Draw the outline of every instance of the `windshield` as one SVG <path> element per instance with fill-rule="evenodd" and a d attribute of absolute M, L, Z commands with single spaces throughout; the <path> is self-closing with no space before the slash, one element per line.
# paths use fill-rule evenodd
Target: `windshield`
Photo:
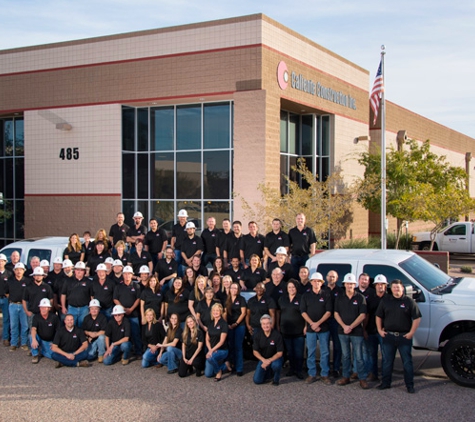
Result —
<path fill-rule="evenodd" d="M 426 289 L 429 291 L 436 287 L 446 284 L 451 280 L 451 277 L 424 259 L 417 255 L 413 255 L 412 257 L 398 264 Z"/>

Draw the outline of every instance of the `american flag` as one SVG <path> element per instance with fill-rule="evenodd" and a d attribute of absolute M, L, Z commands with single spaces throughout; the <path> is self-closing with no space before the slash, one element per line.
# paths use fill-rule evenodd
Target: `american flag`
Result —
<path fill-rule="evenodd" d="M 370 104 L 373 111 L 374 115 L 373 125 L 375 125 L 377 119 L 379 108 L 381 95 L 384 90 L 384 87 L 382 71 L 382 62 L 380 62 L 371 93 L 370 98 Z"/>

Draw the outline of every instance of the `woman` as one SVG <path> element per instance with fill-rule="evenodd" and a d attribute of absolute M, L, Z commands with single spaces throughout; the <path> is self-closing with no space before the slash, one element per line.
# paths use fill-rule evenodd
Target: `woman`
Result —
<path fill-rule="evenodd" d="M 138 276 L 140 268 L 145 265 L 149 268 L 150 274 L 153 270 L 152 258 L 149 252 L 144 250 L 144 245 L 142 239 L 137 239 L 135 243 L 135 251 L 130 254 L 129 260 L 132 265 L 135 275 Z"/>
<path fill-rule="evenodd" d="M 222 283 L 221 276 L 218 275 L 220 274 L 214 274 L 211 278 L 211 285 L 216 297 L 222 290 Z"/>
<path fill-rule="evenodd" d="M 206 287 L 204 293 L 204 298 L 199 302 L 196 310 L 197 320 L 201 329 L 206 332 L 208 328 L 207 328 L 211 321 L 211 312 L 212 306 L 216 303 L 220 303 L 218 299 L 216 299 L 212 288 L 210 287 Z"/>
<path fill-rule="evenodd" d="M 229 352 L 228 361 L 230 365 L 236 372 L 238 376 L 243 376 L 243 370 L 244 359 L 243 354 L 243 344 L 246 328 L 245 321 L 247 310 L 246 301 L 242 295 L 241 297 L 239 283 L 232 283 L 230 287 L 230 293 L 227 298 L 226 303 L 226 316 L 229 329 L 228 334 L 228 338 Z"/>
<path fill-rule="evenodd" d="M 195 286 L 192 292 L 190 293 L 188 303 L 188 307 L 191 314 L 197 320 L 196 311 L 199 302 L 204 298 L 204 292 L 207 285 L 207 281 L 206 277 L 202 276 L 198 276 L 195 282 Z"/>
<path fill-rule="evenodd" d="M 196 277 L 196 275 L 194 271 L 190 266 L 185 269 L 185 273 L 183 279 L 183 283 L 185 288 L 190 291 L 193 291 L 194 286 Z"/>
<path fill-rule="evenodd" d="M 140 306 L 141 310 L 142 324 L 146 324 L 146 319 L 145 310 L 152 309 L 157 317 L 157 321 L 161 323 L 164 313 L 164 307 L 163 296 L 161 293 L 161 289 L 158 280 L 155 276 L 152 276 L 148 283 L 148 287 L 142 291 L 141 296 Z"/>
<path fill-rule="evenodd" d="M 224 274 L 224 263 L 222 258 L 221 257 L 217 257 L 214 262 L 213 265 L 212 273 L 214 274 L 215 273 L 219 274 L 222 277 Z"/>
<path fill-rule="evenodd" d="M 195 318 L 191 315 L 188 315 L 182 337 L 182 359 L 180 360 L 179 371 L 178 373 L 179 377 L 185 377 L 189 371 L 191 375 L 194 367 L 196 370 L 196 376 L 198 377 L 202 376 L 205 365 L 204 342 L 204 334 L 199 328 Z"/>
<path fill-rule="evenodd" d="M 172 288 L 168 290 L 165 296 L 164 313 L 169 319 L 172 314 L 177 314 L 179 319 L 179 323 L 184 327 L 184 323 L 188 314 L 189 314 L 188 303 L 189 292 L 184 288 L 183 283 L 181 278 L 176 277 L 173 282 Z"/>
<path fill-rule="evenodd" d="M 112 256 L 115 260 L 120 260 L 125 268 L 126 265 L 131 265 L 129 254 L 125 252 L 126 248 L 124 241 L 120 240 L 115 245 L 115 251 Z"/>
<path fill-rule="evenodd" d="M 162 343 L 165 337 L 165 331 L 162 324 L 156 319 L 156 315 L 154 310 L 148 307 L 144 313 L 144 325 L 142 329 L 142 337 L 143 343 L 147 348 L 142 358 L 142 367 L 145 368 L 151 366 L 158 365 L 157 359 L 159 352 L 159 344 Z"/>
<path fill-rule="evenodd" d="M 110 249 L 110 242 L 105 229 L 99 229 L 96 234 L 95 238 L 93 242 L 95 244 L 100 241 L 102 241 L 103 242 L 105 247 L 105 251 L 109 251 Z"/>
<path fill-rule="evenodd" d="M 226 365 L 224 363 L 228 355 L 227 339 L 228 325 L 223 318 L 223 306 L 219 303 L 217 303 L 212 306 L 211 313 L 211 323 L 208 325 L 206 335 L 206 344 L 208 351 L 206 355 L 205 374 L 207 378 L 215 377 L 216 382 L 220 381 L 222 377 L 223 371 L 227 369 Z"/>
<path fill-rule="evenodd" d="M 254 336 L 260 328 L 260 317 L 266 314 L 271 316 L 273 323 L 272 329 L 274 326 L 276 305 L 274 300 L 270 297 L 265 295 L 265 286 L 262 282 L 257 284 L 255 288 L 256 294 L 255 296 L 249 299 L 246 317 L 246 325 L 251 336 Z"/>
<path fill-rule="evenodd" d="M 63 259 L 68 259 L 75 265 L 79 261 L 84 261 L 85 255 L 85 251 L 83 245 L 80 243 L 78 234 L 72 233 L 69 238 L 68 244 L 63 253 Z"/>
<path fill-rule="evenodd" d="M 296 375 L 299 379 L 303 379 L 303 367 L 305 340 L 304 334 L 305 322 L 301 314 L 300 308 L 301 300 L 301 296 L 298 292 L 298 282 L 294 279 L 290 279 L 287 284 L 287 291 L 288 295 L 282 295 L 279 299 L 278 306 L 279 304 L 278 318 L 280 330 L 284 341 L 290 366 L 287 376 Z"/>
<path fill-rule="evenodd" d="M 158 344 L 160 351 L 157 360 L 159 364 L 167 366 L 168 374 L 173 374 L 177 372 L 180 361 L 182 357 L 181 344 L 181 339 L 183 332 L 179 324 L 178 315 L 174 313 L 170 315 L 167 333 L 163 343 Z"/>
<path fill-rule="evenodd" d="M 249 267 L 242 272 L 241 279 L 241 287 L 243 291 L 248 290 L 252 291 L 256 286 L 259 282 L 264 282 L 267 276 L 267 272 L 261 267 L 261 260 L 259 256 L 253 253 L 250 258 L 249 263 Z"/>
<path fill-rule="evenodd" d="M 86 277 L 94 277 L 96 268 L 100 263 L 104 263 L 105 259 L 110 255 L 105 250 L 105 246 L 103 241 L 99 241 L 95 243 L 94 250 L 88 261 L 86 265 Z"/>
<path fill-rule="evenodd" d="M 231 276 L 229 275 L 225 275 L 227 276 L 222 277 L 222 286 L 221 290 L 217 295 L 217 299 L 219 299 L 226 311 L 226 306 L 227 298 L 229 297 L 230 293 L 230 288 L 233 281 Z"/>

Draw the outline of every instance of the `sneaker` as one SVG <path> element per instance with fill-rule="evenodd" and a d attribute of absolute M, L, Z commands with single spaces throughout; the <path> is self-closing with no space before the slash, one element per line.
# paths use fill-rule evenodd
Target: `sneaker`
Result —
<path fill-rule="evenodd" d="M 128 365 L 129 363 L 129 359 L 122 359 L 121 361 L 122 365 Z"/>
<path fill-rule="evenodd" d="M 37 364 L 39 362 L 39 358 L 38 356 L 34 356 L 32 359 L 32 363 L 35 364 Z"/>
<path fill-rule="evenodd" d="M 26 345 L 22 345 L 21 348 L 21 350 L 25 351 L 29 351 L 29 347 Z"/>
<path fill-rule="evenodd" d="M 8 340 L 3 340 L 3 346 L 8 347 L 10 346 L 10 341 Z"/>
<path fill-rule="evenodd" d="M 91 366 L 89 362 L 87 360 L 83 360 L 83 361 L 78 362 L 78 367 L 82 367 L 87 368 Z"/>
<path fill-rule="evenodd" d="M 321 381 L 325 384 L 323 385 L 332 385 L 332 383 L 331 379 L 327 376 L 325 377 L 321 377 Z"/>
<path fill-rule="evenodd" d="M 12 352 L 16 351 L 17 350 L 17 346 L 11 346 L 9 350 Z"/>
<path fill-rule="evenodd" d="M 63 366 L 62 363 L 58 362 L 56 362 L 55 366 L 56 370 L 57 368 L 61 368 Z"/>
<path fill-rule="evenodd" d="M 98 363 L 103 363 L 103 356 L 98 356 Z"/>
<path fill-rule="evenodd" d="M 342 379 L 338 380 L 336 384 L 340 386 L 344 386 L 350 384 L 350 378 L 340 378 Z"/>
<path fill-rule="evenodd" d="M 360 380 L 359 383 L 360 383 L 360 387 L 365 390 L 370 388 L 366 380 Z"/>
<path fill-rule="evenodd" d="M 317 381 L 317 377 L 315 376 L 310 376 L 310 375 L 305 379 L 305 383 L 307 384 L 311 384 Z"/>
<path fill-rule="evenodd" d="M 350 377 L 350 380 L 357 380 L 358 378 L 358 374 L 356 373 L 352 373 Z"/>

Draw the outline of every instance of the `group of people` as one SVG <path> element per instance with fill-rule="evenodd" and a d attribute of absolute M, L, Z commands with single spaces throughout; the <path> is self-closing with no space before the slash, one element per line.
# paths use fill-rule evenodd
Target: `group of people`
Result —
<path fill-rule="evenodd" d="M 317 272 L 310 275 L 305 263 L 315 252 L 315 234 L 305 223 L 305 215 L 297 214 L 295 227 L 286 234 L 279 219 L 273 219 L 271 232 L 264 236 L 259 234 L 256 222 L 248 223 L 249 234 L 242 235 L 240 221 L 223 220 L 223 229 L 218 231 L 214 217 L 208 218 L 207 226 L 198 237 L 185 209 L 180 211 L 170 241 L 155 219 L 150 219 L 150 231 L 144 226 L 141 212 L 134 213 L 134 228 L 129 228 L 124 222 L 124 215 L 120 212 L 107 237 L 105 230 L 100 230 L 93 241 L 86 235 L 82 245 L 77 234 L 72 234 L 63 257 L 54 258 L 51 272 L 49 262 L 33 257 L 30 262 L 31 273 L 27 273 L 18 253 L 13 252 L 8 265 L 6 256 L 0 254 L 0 302 L 3 314 L 3 344 L 13 352 L 20 348 L 31 353 L 33 363 L 38 363 L 40 356 L 56 360 L 56 367 L 75 366 L 88 367 L 93 359 L 108 366 L 120 361 L 124 366 L 134 357 L 141 360 L 143 367 L 166 367 L 169 374 L 205 376 L 220 381 L 225 373 L 244 374 L 244 343 L 249 344 L 254 358 L 258 361 L 253 380 L 257 385 L 268 381 L 279 386 L 283 364 L 288 361 L 287 376 L 295 376 L 309 384 L 319 380 L 326 384 L 348 385 L 354 378 L 366 390 L 369 382 L 378 380 L 378 349 L 382 355 L 382 381 L 378 389 L 389 389 L 396 350 L 402 355 L 407 392 L 414 392 L 412 360 L 412 338 L 419 324 L 420 313 L 414 301 L 404 295 L 404 287 L 399 280 L 392 281 L 389 294 L 385 275 L 377 275 L 372 284 L 368 275 L 345 274 L 342 288 L 337 284 L 338 274 L 330 270 L 325 279 Z M 330 341 L 333 346 L 333 358 L 330 360 Z M 317 346 L 320 357 L 317 370 Z"/>

